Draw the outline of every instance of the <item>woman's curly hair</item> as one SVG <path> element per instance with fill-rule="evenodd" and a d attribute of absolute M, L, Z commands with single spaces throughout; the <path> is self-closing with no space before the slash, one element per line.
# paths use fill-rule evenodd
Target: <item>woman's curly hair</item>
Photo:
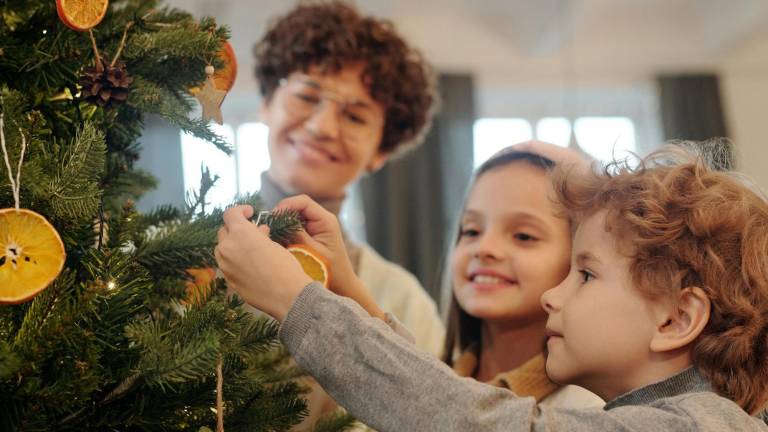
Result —
<path fill-rule="evenodd" d="M 607 228 L 619 242 L 620 249 L 631 256 L 630 272 L 634 285 L 650 298 L 673 296 L 683 288 L 698 287 L 705 291 L 711 302 L 710 319 L 692 350 L 694 365 L 710 379 L 717 393 L 734 401 L 752 415 L 764 408 L 768 400 L 768 202 L 733 174 L 717 171 L 701 155 L 679 146 L 670 146 L 645 158 L 635 168 L 626 162 L 610 164 L 603 172 L 579 179 L 561 174 L 556 182 L 557 197 L 577 223 L 598 211 L 607 210 Z"/>
<path fill-rule="evenodd" d="M 280 80 L 297 71 L 307 72 L 313 65 L 325 72 L 334 73 L 350 63 L 362 62 L 364 66 L 362 81 L 369 89 L 372 98 L 383 106 L 385 114 L 385 124 L 379 150 L 391 154 L 419 144 L 429 128 L 437 99 L 433 73 L 419 52 L 410 47 L 395 31 L 391 22 L 361 15 L 352 7 L 340 1 L 303 3 L 273 23 L 265 35 L 254 47 L 257 66 L 255 70 L 262 96 L 269 100 L 279 85 Z"/>

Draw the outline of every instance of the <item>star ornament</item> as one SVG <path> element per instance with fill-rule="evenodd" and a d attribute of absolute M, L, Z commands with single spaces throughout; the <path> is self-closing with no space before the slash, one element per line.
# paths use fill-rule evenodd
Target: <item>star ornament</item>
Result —
<path fill-rule="evenodd" d="M 215 87 L 214 80 L 209 76 L 202 88 L 195 96 L 202 107 L 202 117 L 204 121 L 208 121 L 212 120 L 221 125 L 223 124 L 223 119 L 220 107 L 227 93 L 225 90 L 219 90 Z"/>

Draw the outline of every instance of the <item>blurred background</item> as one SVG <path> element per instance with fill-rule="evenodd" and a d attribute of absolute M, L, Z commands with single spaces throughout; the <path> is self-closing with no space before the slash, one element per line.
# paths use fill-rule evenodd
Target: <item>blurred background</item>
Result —
<path fill-rule="evenodd" d="M 385 256 L 409 268 L 437 298 L 440 261 L 473 168 L 498 149 L 512 143 L 535 138 L 566 146 L 577 146 L 604 162 L 631 150 L 643 155 L 667 139 L 704 139 L 716 136 L 731 137 L 735 168 L 749 175 L 762 190 L 768 190 L 768 139 L 768 0 L 359 0 L 353 3 L 364 13 L 390 19 L 401 33 L 426 56 L 438 72 L 443 108 L 424 146 L 353 187 L 342 217 L 351 236 L 370 243 Z M 148 119 L 140 166 L 158 176 L 159 186 L 138 204 L 144 210 L 163 203 L 182 205 L 186 191 L 199 187 L 201 162 L 221 178 L 208 198 L 213 205 L 225 205 L 236 195 L 259 190 L 259 174 L 269 167 L 265 128 L 258 120 L 259 94 L 253 71 L 252 46 L 264 33 L 270 19 L 290 9 L 295 3 L 284 0 L 170 0 L 167 4 L 185 9 L 199 16 L 210 15 L 230 28 L 239 66 L 237 81 L 223 104 L 224 126 L 216 129 L 232 143 L 235 152 L 230 158 L 156 119 Z"/>

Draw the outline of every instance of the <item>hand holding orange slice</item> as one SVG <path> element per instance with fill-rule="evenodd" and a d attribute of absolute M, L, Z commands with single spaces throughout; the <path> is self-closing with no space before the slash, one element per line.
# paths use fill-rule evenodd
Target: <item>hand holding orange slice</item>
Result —
<path fill-rule="evenodd" d="M 99 24 L 106 14 L 109 2 L 106 0 L 56 0 L 57 12 L 60 19 L 67 27 L 80 32 L 89 30 Z"/>
<path fill-rule="evenodd" d="M 42 216 L 30 210 L 9 208 L 0 210 L 0 304 L 15 304 L 24 302 L 32 298 L 49 285 L 60 274 L 65 261 L 66 255 L 63 243 L 55 228 Z"/>
<path fill-rule="evenodd" d="M 330 274 L 329 265 L 325 258 L 317 252 L 305 244 L 293 244 L 287 246 L 288 251 L 298 260 L 301 265 L 304 272 L 314 280 L 322 283 L 327 289 L 330 281 Z"/>

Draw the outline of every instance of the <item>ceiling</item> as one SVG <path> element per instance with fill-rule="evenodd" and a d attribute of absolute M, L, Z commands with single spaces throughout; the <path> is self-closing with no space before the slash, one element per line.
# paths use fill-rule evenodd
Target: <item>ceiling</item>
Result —
<path fill-rule="evenodd" d="M 479 83 L 485 86 L 543 86 L 615 82 L 622 83 L 645 80 L 660 73 L 716 69 L 729 54 L 755 39 L 768 40 L 768 0 L 388 0 L 360 0 L 354 3 L 364 12 L 391 19 L 399 30 L 441 71 L 473 73 Z M 230 27 L 240 70 L 234 93 L 255 95 L 256 84 L 252 76 L 251 46 L 263 34 L 270 19 L 290 9 L 295 2 L 283 0 L 172 0 L 168 3 L 198 15 L 211 15 Z"/>

